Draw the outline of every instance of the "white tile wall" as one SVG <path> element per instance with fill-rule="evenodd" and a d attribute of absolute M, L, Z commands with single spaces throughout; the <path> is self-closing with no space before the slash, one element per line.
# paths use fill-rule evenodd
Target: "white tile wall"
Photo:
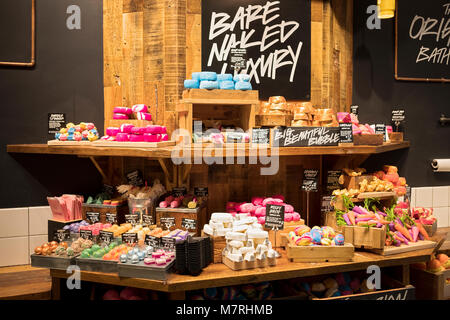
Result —
<path fill-rule="evenodd" d="M 29 235 L 46 235 L 48 227 L 48 219 L 52 218 L 52 214 L 51 210 L 49 206 L 45 206 L 41 207 L 29 207 Z"/>
<path fill-rule="evenodd" d="M 412 206 L 418 207 L 422 207 L 433 208 L 433 214 L 438 219 L 438 228 L 445 227 L 450 227 L 450 186 L 442 186 L 440 187 L 428 187 L 412 188 L 411 193 L 411 202 Z"/>
<path fill-rule="evenodd" d="M 449 225 L 449 207 L 441 207 L 437 208 L 433 208 L 433 213 L 434 215 L 437 219 L 438 224 L 438 228 L 448 227 Z"/>
<path fill-rule="evenodd" d="M 0 209 L 0 238 L 16 237 L 23 236 L 28 236 L 28 208 L 13 208 L 11 209 Z"/>
<path fill-rule="evenodd" d="M 448 207 L 449 205 L 449 187 L 433 187 L 433 208 L 442 207 Z"/>
<path fill-rule="evenodd" d="M 0 267 L 6 266 L 19 265 L 24 265 L 29 263 L 29 251 L 28 236 L 23 237 L 3 238 L 0 239 Z"/>
<path fill-rule="evenodd" d="M 418 188 L 414 188 L 416 189 L 415 196 L 415 206 L 420 207 L 432 207 L 433 198 L 432 193 L 433 195 L 433 188 L 431 187 L 422 187 Z"/>

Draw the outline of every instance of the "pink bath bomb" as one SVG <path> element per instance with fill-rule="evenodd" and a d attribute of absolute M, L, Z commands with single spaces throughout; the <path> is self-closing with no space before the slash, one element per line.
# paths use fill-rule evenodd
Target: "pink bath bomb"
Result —
<path fill-rule="evenodd" d="M 291 222 L 293 219 L 293 215 L 290 213 L 285 213 L 284 217 L 284 221 L 287 222 Z"/>
<path fill-rule="evenodd" d="M 258 217 L 258 223 L 264 225 L 265 223 L 265 216 L 260 216 L 262 217 Z"/>
<path fill-rule="evenodd" d="M 263 205 L 266 206 L 267 204 L 271 204 L 280 205 L 283 203 L 283 200 L 275 198 L 267 198 L 263 201 Z"/>
<path fill-rule="evenodd" d="M 260 197 L 252 197 L 252 201 L 251 199 L 253 205 L 255 206 L 259 206 L 262 205 L 264 198 Z"/>
<path fill-rule="evenodd" d="M 240 211 L 241 213 L 241 205 L 245 204 L 245 202 L 239 202 L 241 203 L 236 203 L 235 207 L 235 211 L 239 213 Z"/>
<path fill-rule="evenodd" d="M 272 198 L 277 199 L 279 199 L 283 201 L 284 202 L 285 201 L 285 197 L 282 195 L 276 195 L 272 196 Z"/>
<path fill-rule="evenodd" d="M 294 212 L 293 214 L 292 212 L 292 220 L 295 221 L 299 221 L 301 218 L 300 214 L 298 212 Z"/>
<path fill-rule="evenodd" d="M 245 203 L 240 206 L 240 211 L 243 213 L 251 213 L 252 209 L 254 212 L 254 207 L 252 203 Z"/>
<path fill-rule="evenodd" d="M 260 217 L 262 217 L 266 215 L 266 208 L 264 207 L 260 207 L 256 209 L 255 212 L 255 216 Z"/>
<path fill-rule="evenodd" d="M 285 213 L 293 213 L 294 211 L 294 209 L 292 205 L 287 204 L 283 204 L 285 209 Z"/>

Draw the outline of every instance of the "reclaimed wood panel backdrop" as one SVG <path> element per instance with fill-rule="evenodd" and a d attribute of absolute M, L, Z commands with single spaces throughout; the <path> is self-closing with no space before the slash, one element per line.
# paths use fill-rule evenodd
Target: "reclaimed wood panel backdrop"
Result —
<path fill-rule="evenodd" d="M 144 103 L 150 106 L 153 117 L 158 124 L 166 124 L 171 132 L 176 126 L 175 107 L 183 90 L 183 80 L 190 77 L 192 72 L 201 70 L 201 0 L 104 0 L 103 40 L 104 54 L 105 128 L 112 115 L 112 108 L 117 105 L 130 106 L 139 103 Z M 348 110 L 352 100 L 353 0 L 311 0 L 311 102 L 318 107 L 329 107 L 337 111 Z"/>

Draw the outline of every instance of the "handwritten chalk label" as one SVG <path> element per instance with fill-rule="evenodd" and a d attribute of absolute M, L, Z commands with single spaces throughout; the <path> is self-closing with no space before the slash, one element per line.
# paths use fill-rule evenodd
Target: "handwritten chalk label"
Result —
<path fill-rule="evenodd" d="M 285 207 L 280 205 L 269 204 L 266 205 L 266 209 L 265 228 L 272 229 L 280 230 L 284 229 L 284 213 Z"/>
<path fill-rule="evenodd" d="M 172 194 L 174 197 L 178 197 L 183 196 L 187 193 L 186 187 L 174 187 L 172 190 Z"/>
<path fill-rule="evenodd" d="M 159 248 L 161 246 L 161 242 L 160 240 L 161 238 L 149 235 L 146 235 L 144 240 L 146 244 L 152 246 L 154 248 Z"/>
<path fill-rule="evenodd" d="M 253 128 L 252 131 L 252 143 L 255 144 L 269 144 L 270 142 L 270 128 Z"/>
<path fill-rule="evenodd" d="M 352 143 L 353 141 L 353 132 L 352 123 L 341 123 L 339 124 L 340 132 L 340 143 Z"/>
<path fill-rule="evenodd" d="M 207 197 L 208 195 L 208 187 L 195 187 L 194 190 L 194 195 L 197 197 Z"/>
<path fill-rule="evenodd" d="M 357 105 L 354 105 L 350 106 L 351 113 L 355 115 L 358 115 L 359 110 L 359 106 Z"/>
<path fill-rule="evenodd" d="M 185 229 L 186 230 L 196 230 L 197 226 L 197 220 L 194 219 L 182 218 L 181 227 Z"/>
<path fill-rule="evenodd" d="M 278 128 L 274 130 L 273 146 L 286 147 L 298 147 L 321 146 L 337 146 L 339 142 L 340 128 L 338 127 L 286 127 L 284 128 Z"/>
<path fill-rule="evenodd" d="M 53 134 L 57 133 L 61 130 L 60 129 L 64 128 L 66 123 L 65 118 L 65 113 L 48 113 L 48 132 L 49 134 Z"/>
<path fill-rule="evenodd" d="M 404 109 L 395 109 L 397 110 L 392 110 L 392 117 L 391 119 L 393 124 L 395 125 L 396 129 L 395 131 L 398 132 L 399 126 L 400 126 L 402 122 L 404 122 L 406 117 Z"/>
<path fill-rule="evenodd" d="M 173 217 L 161 217 L 160 220 L 160 224 L 164 229 L 168 230 L 172 227 L 175 226 L 175 218 Z"/>
<path fill-rule="evenodd" d="M 137 233 L 123 233 L 122 236 L 122 242 L 125 243 L 129 244 L 133 244 L 138 242 L 138 237 Z"/>
<path fill-rule="evenodd" d="M 383 141 L 386 141 L 386 128 L 385 124 L 376 124 L 375 127 L 375 134 L 383 134 Z"/>
<path fill-rule="evenodd" d="M 56 241 L 60 242 L 71 239 L 70 238 L 70 231 L 69 229 L 65 230 L 63 229 L 59 229 L 55 231 L 53 235 L 53 240 Z"/>
<path fill-rule="evenodd" d="M 331 203 L 333 196 L 324 196 L 322 197 L 321 206 L 321 212 L 322 214 L 326 214 L 329 212 L 335 211 L 334 210 L 334 208 L 331 204 Z"/>
<path fill-rule="evenodd" d="M 126 223 L 131 223 L 129 224 L 136 225 L 138 222 L 139 224 L 139 214 L 127 214 L 126 216 L 125 214 L 125 219 Z"/>
<path fill-rule="evenodd" d="M 126 177 L 129 185 L 138 186 L 143 186 L 144 184 L 143 178 L 142 174 L 140 170 L 135 170 L 126 174 Z"/>
<path fill-rule="evenodd" d="M 119 223 L 117 221 L 117 214 L 115 213 L 109 213 L 109 212 L 105 214 L 106 222 L 111 224 L 115 224 Z"/>
<path fill-rule="evenodd" d="M 99 234 L 100 242 L 106 244 L 110 244 L 114 239 L 114 233 L 112 232 L 101 230 L 100 229 Z"/>
<path fill-rule="evenodd" d="M 247 49 L 243 48 L 244 49 L 238 48 L 232 48 L 230 51 L 230 67 L 237 71 L 241 69 L 245 69 L 247 64 Z"/>
<path fill-rule="evenodd" d="M 302 190 L 309 192 L 317 192 L 318 190 L 319 170 L 315 169 L 305 169 L 303 173 Z"/>
<path fill-rule="evenodd" d="M 339 170 L 331 170 L 327 171 L 327 183 L 326 187 L 328 192 L 332 192 L 333 190 L 340 189 L 339 178 L 341 176 L 342 172 Z"/>
<path fill-rule="evenodd" d="M 94 224 L 100 221 L 100 213 L 96 212 L 86 212 L 86 217 L 87 219 L 90 224 Z"/>
<path fill-rule="evenodd" d="M 175 250 L 176 243 L 176 239 L 174 238 L 166 237 L 162 237 L 161 240 L 161 246 L 163 249 L 172 251 Z"/>
<path fill-rule="evenodd" d="M 226 132 L 226 143 L 240 143 L 244 142 L 244 133 L 238 132 Z"/>
<path fill-rule="evenodd" d="M 153 220 L 153 216 L 151 215 L 144 215 L 142 216 L 143 220 L 143 224 L 149 226 L 154 224 Z"/>
<path fill-rule="evenodd" d="M 93 237 L 92 230 L 79 230 L 80 236 L 80 237 L 84 239 L 93 240 Z"/>

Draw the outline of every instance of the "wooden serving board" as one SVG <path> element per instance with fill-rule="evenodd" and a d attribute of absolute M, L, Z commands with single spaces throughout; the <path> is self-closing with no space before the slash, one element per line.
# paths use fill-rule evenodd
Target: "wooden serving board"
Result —
<path fill-rule="evenodd" d="M 114 141 L 98 140 L 92 143 L 93 146 L 102 147 L 114 147 L 135 148 L 155 148 L 171 146 L 175 145 L 175 141 L 150 142 L 122 142 Z"/>
<path fill-rule="evenodd" d="M 276 264 L 276 258 L 268 258 L 264 260 L 260 260 L 256 259 L 256 261 L 251 262 L 247 261 L 239 262 L 235 262 L 231 260 L 225 256 L 223 256 L 222 259 L 222 263 L 224 264 L 231 269 L 236 271 L 238 270 L 242 270 L 258 268 L 263 268 L 273 266 L 277 265 Z"/>
<path fill-rule="evenodd" d="M 433 241 L 425 240 L 423 241 L 413 242 L 409 242 L 409 245 L 402 244 L 402 245 L 398 247 L 392 246 L 385 246 L 384 249 L 368 249 L 369 251 L 385 256 L 398 254 L 413 251 L 434 248 L 437 244 L 437 243 Z"/>
<path fill-rule="evenodd" d="M 290 244 L 287 247 L 287 256 L 291 262 L 341 262 L 352 261 L 354 254 L 354 247 L 351 243 L 346 243 L 342 246 L 294 246 Z"/>
<path fill-rule="evenodd" d="M 90 141 L 62 141 L 58 140 L 54 139 L 56 140 L 49 140 L 47 143 L 47 145 L 52 146 L 82 146 L 91 145 L 94 143 Z"/>

